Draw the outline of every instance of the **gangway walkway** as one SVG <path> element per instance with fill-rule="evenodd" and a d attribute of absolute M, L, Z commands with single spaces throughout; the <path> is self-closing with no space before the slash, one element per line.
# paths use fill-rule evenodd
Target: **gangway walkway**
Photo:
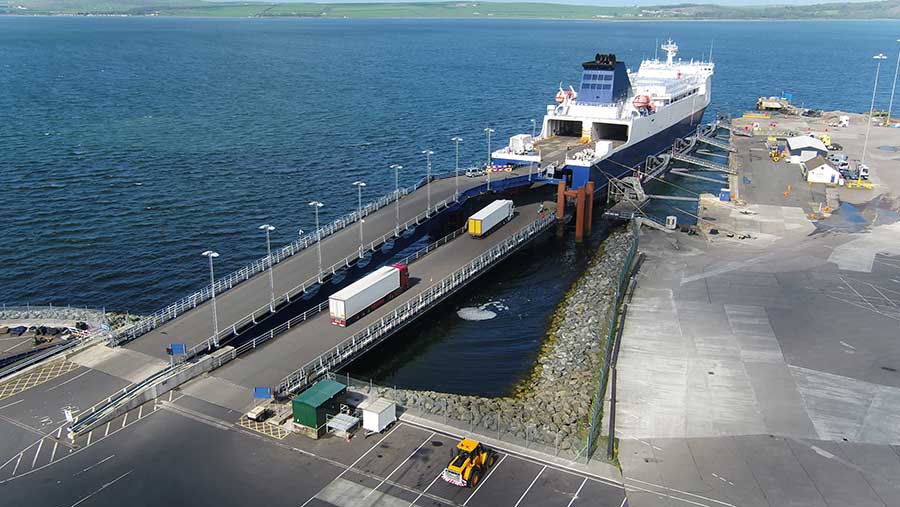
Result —
<path fill-rule="evenodd" d="M 216 377 L 247 388 L 258 386 L 272 386 L 283 393 L 302 384 L 327 370 L 335 368 L 355 358 L 490 268 L 498 261 L 528 242 L 555 223 L 555 216 L 546 212 L 542 220 L 538 214 L 540 203 L 519 206 L 515 218 L 484 238 L 478 239 L 465 235 L 461 235 L 410 265 L 411 287 L 396 298 L 347 327 L 333 326 L 326 308 L 320 313 L 268 342 L 256 350 L 229 363 L 212 374 Z M 553 203 L 544 203 L 546 210 L 552 209 Z M 456 282 L 452 288 L 448 278 Z"/>
<path fill-rule="evenodd" d="M 671 155 L 673 159 L 687 163 L 693 164 L 709 170 L 731 174 L 737 174 L 726 166 L 701 158 L 683 153 L 675 152 Z"/>
<path fill-rule="evenodd" d="M 273 266 L 276 301 L 271 305 L 268 271 L 263 271 L 223 292 L 217 294 L 216 300 L 220 339 L 236 333 L 242 327 L 257 321 L 317 286 L 322 275 L 318 272 L 317 249 L 313 244 Z M 171 343 L 185 343 L 189 349 L 207 346 L 213 336 L 211 301 L 206 301 L 188 309 L 172 320 L 128 343 L 125 347 L 167 360 L 166 347 Z M 413 228 L 434 214 L 455 205 L 454 196 L 457 188 L 453 176 L 431 182 L 431 195 L 432 209 L 426 214 L 427 200 L 426 188 L 422 187 L 399 200 L 400 234 L 407 228 Z M 341 229 L 321 240 L 323 274 L 330 275 L 358 260 L 360 243 L 358 224 Z M 396 230 L 395 205 L 384 207 L 366 216 L 363 231 L 367 251 L 371 251 L 394 239 Z M 461 176 L 459 184 L 461 199 L 486 191 L 483 178 L 468 178 Z M 492 189 L 499 190 L 506 184 L 529 184 L 527 175 L 512 173 L 492 174 Z"/>
<path fill-rule="evenodd" d="M 716 138 L 704 136 L 698 136 L 698 141 L 723 150 L 730 152 L 736 152 L 736 148 L 731 144 Z"/>

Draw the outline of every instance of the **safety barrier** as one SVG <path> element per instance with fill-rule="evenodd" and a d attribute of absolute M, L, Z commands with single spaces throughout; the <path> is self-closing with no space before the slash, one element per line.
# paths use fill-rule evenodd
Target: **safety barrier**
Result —
<path fill-rule="evenodd" d="M 611 354 L 615 345 L 617 325 L 623 325 L 619 320 L 621 303 L 632 272 L 632 268 L 639 244 L 639 222 L 633 219 L 630 224 L 632 238 L 632 242 L 627 254 L 625 262 L 620 272 L 616 286 L 613 307 L 609 318 L 604 357 L 597 392 L 593 401 L 590 424 L 584 448 L 588 460 L 593 454 L 599 441 L 602 419 L 602 410 L 610 369 Z"/>
<path fill-rule="evenodd" d="M 411 193 L 425 184 L 425 178 L 409 188 L 401 188 L 399 192 L 395 191 L 365 206 L 360 213 L 354 211 L 317 230 L 312 234 L 308 234 L 273 252 L 271 257 L 264 257 L 241 269 L 217 279 L 214 287 L 216 296 L 226 291 L 316 243 L 317 239 L 328 237 L 376 211 Z M 126 328 L 115 332 L 111 341 L 116 345 L 124 343 L 140 336 L 192 309 L 212 298 L 213 285 L 208 285 L 200 290 L 173 303 Z M 425 212 L 401 225 L 401 230 L 405 230 L 412 222 L 417 225 L 423 219 L 455 202 L 451 197 L 440 202 Z M 370 249 L 397 235 L 392 232 L 369 244 Z M 322 272 L 333 270 L 337 266 L 360 258 L 357 254 L 348 257 Z M 299 286 L 289 290 L 286 294 L 299 290 L 304 292 L 309 283 L 305 282 Z M 319 276 L 315 277 L 317 283 Z"/>
<path fill-rule="evenodd" d="M 328 307 L 330 301 L 326 300 L 305 312 L 270 330 L 235 348 L 232 352 L 232 359 L 286 332 L 297 325 L 313 317 Z M 465 232 L 465 228 L 461 228 L 445 236 L 397 262 L 408 265 L 435 249 L 449 242 Z M 187 357 L 192 357 L 212 347 L 208 340 L 189 350 Z"/>
<path fill-rule="evenodd" d="M 356 355 L 376 345 L 395 329 L 403 326 L 429 307 L 450 295 L 457 289 L 531 239 L 545 230 L 556 221 L 555 214 L 550 213 L 535 221 L 456 271 L 426 289 L 416 297 L 386 315 L 379 320 L 340 343 L 314 360 L 307 363 L 283 379 L 275 389 L 276 396 L 284 397 L 302 387 L 325 372 L 335 369 Z"/>

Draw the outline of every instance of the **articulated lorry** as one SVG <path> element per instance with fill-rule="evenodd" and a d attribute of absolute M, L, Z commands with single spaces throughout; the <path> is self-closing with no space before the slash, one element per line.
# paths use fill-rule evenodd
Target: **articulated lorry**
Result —
<path fill-rule="evenodd" d="M 330 296 L 329 301 L 329 309 L 332 324 L 345 327 L 398 295 L 407 289 L 409 285 L 408 267 L 403 264 L 382 267 Z"/>
<path fill-rule="evenodd" d="M 468 231 L 471 236 L 476 238 L 485 236 L 494 228 L 512 218 L 514 213 L 514 206 L 512 200 L 496 200 L 469 217 L 467 227 Z"/>

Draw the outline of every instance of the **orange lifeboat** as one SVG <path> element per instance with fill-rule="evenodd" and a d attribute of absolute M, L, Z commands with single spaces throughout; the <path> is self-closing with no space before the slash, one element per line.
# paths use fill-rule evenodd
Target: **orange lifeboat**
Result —
<path fill-rule="evenodd" d="M 643 95 L 639 95 L 634 98 L 633 102 L 633 106 L 638 110 L 642 109 L 646 109 L 651 111 L 655 111 L 655 106 L 652 102 L 649 96 Z"/>
<path fill-rule="evenodd" d="M 566 98 L 566 94 L 561 88 L 555 96 L 555 100 L 558 104 L 562 104 L 565 100 Z"/>

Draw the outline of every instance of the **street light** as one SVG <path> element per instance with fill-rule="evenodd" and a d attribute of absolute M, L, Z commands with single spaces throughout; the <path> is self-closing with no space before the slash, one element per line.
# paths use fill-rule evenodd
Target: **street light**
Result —
<path fill-rule="evenodd" d="M 459 143 L 463 141 L 463 139 L 457 136 L 450 139 L 455 143 L 456 162 L 455 163 L 455 184 L 456 186 L 454 199 L 458 201 L 459 197 Z"/>
<path fill-rule="evenodd" d="M 890 127 L 890 121 L 892 110 L 892 106 L 897 82 L 898 72 L 900 72 L 900 51 L 898 51 L 897 68 L 896 66 L 895 72 L 890 99 L 886 125 Z M 900 39 L 896 39 L 896 42 L 900 42 Z"/>
<path fill-rule="evenodd" d="M 275 296 L 274 285 L 273 262 L 271 251 L 270 232 L 275 230 L 276 228 L 268 224 L 263 224 L 257 228 L 265 231 L 266 235 L 267 255 L 269 265 L 270 285 L 270 293 L 271 299 L 270 307 L 274 312 L 274 306 Z"/>
<path fill-rule="evenodd" d="M 532 125 L 532 139 L 533 141 L 536 135 L 536 121 L 535 119 L 531 119 L 530 121 Z"/>
<path fill-rule="evenodd" d="M 364 250 L 364 236 L 363 227 L 364 221 L 362 215 L 362 208 L 361 204 L 362 190 L 366 185 L 366 183 L 361 181 L 356 181 L 351 184 L 356 186 L 358 190 L 358 208 L 359 230 L 360 241 L 359 252 L 359 256 L 362 257 Z"/>
<path fill-rule="evenodd" d="M 491 160 L 491 134 L 496 131 L 491 128 L 485 128 L 484 131 L 487 137 L 487 145 L 488 149 L 487 154 L 487 162 L 485 167 L 487 174 L 487 189 L 490 193 L 491 174 L 490 170 Z"/>
<path fill-rule="evenodd" d="M 395 175 L 395 222 L 395 236 L 399 237 L 400 233 L 399 231 L 400 219 L 399 203 L 400 199 L 399 176 L 399 172 L 403 167 L 397 164 L 392 164 L 389 168 L 394 169 Z"/>
<path fill-rule="evenodd" d="M 431 211 L 431 195 L 430 191 L 431 171 L 431 156 L 435 153 L 430 150 L 423 150 L 421 153 L 426 155 L 427 168 L 426 187 L 427 205 L 426 212 L 426 216 L 429 216 Z"/>
<path fill-rule="evenodd" d="M 317 251 L 318 269 L 318 273 L 317 277 L 320 284 L 322 281 L 322 265 L 321 242 L 321 231 L 319 227 L 319 209 L 325 205 L 318 201 L 312 201 L 307 204 L 313 207 L 315 213 L 316 235 Z"/>
<path fill-rule="evenodd" d="M 209 261 L 212 301 L 212 316 L 214 328 L 213 342 L 213 346 L 218 347 L 218 335 L 219 333 L 217 316 L 216 299 L 215 280 L 214 276 L 213 259 L 219 256 L 217 252 L 210 250 L 202 252 L 202 255 L 208 257 Z"/>
<path fill-rule="evenodd" d="M 887 58 L 884 54 L 879 53 L 878 55 L 873 56 L 873 59 L 877 60 L 876 73 L 875 80 L 873 86 L 873 92 L 866 132 L 863 151 L 861 156 L 860 165 L 864 165 L 868 142 L 869 140 L 869 135 L 874 112 L 874 105 L 876 94 L 881 61 Z"/>

